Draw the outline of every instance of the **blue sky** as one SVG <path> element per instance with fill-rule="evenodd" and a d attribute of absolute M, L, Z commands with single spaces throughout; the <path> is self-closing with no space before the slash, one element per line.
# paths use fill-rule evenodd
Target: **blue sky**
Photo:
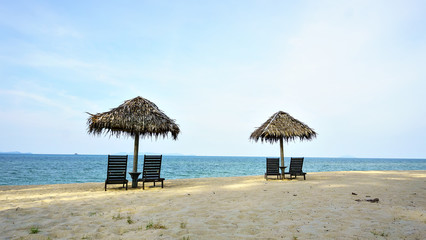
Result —
<path fill-rule="evenodd" d="M 167 139 L 140 139 L 140 151 L 173 154 L 255 156 L 279 156 L 279 145 L 249 141 L 250 134 L 273 114 L 283 110 L 318 131 L 318 137 L 312 141 L 305 142 L 295 141 L 285 145 L 285 156 L 330 157 L 350 156 L 426 158 L 426 1 L 233 1 L 0 1 L 0 152 L 15 151 L 38 153 L 69 153 L 104 154 L 134 151 L 132 138 L 96 137 L 86 134 L 87 112 L 95 113 L 107 111 L 136 96 L 141 96 L 152 101 L 170 117 L 176 120 L 181 129 L 178 141 Z"/>

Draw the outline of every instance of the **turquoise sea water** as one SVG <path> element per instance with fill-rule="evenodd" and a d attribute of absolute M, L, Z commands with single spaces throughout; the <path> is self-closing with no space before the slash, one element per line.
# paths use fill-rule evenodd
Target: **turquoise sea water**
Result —
<path fill-rule="evenodd" d="M 107 155 L 62 155 L 28 154 L 0 154 L 0 185 L 26 185 L 72 183 L 97 182 L 104 182 L 106 177 L 107 159 Z M 163 162 L 161 174 L 163 178 L 170 179 L 212 177 L 246 176 L 251 175 L 263 175 L 265 171 L 265 157 L 237 157 L 205 156 L 163 156 Z M 303 170 L 307 172 L 342 171 L 390 170 L 426 170 L 426 159 L 390 159 L 382 158 L 378 159 L 368 158 L 305 158 Z M 129 156 L 128 167 L 128 171 L 132 171 L 133 161 L 133 156 Z M 138 172 L 143 169 L 143 156 L 139 156 Z M 288 165 L 290 159 L 285 157 L 286 165 Z M 131 180 L 130 175 L 127 179 Z"/>

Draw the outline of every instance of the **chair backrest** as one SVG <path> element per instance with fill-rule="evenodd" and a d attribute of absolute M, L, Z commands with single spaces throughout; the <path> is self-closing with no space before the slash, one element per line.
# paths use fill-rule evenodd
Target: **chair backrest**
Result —
<path fill-rule="evenodd" d="M 275 175 L 280 174 L 279 171 L 279 158 L 266 158 L 266 175 Z"/>
<path fill-rule="evenodd" d="M 108 162 L 107 175 L 107 179 L 112 181 L 117 180 L 125 180 L 126 178 L 127 164 L 128 156 L 126 155 L 108 155 Z"/>
<path fill-rule="evenodd" d="M 162 155 L 144 155 L 143 175 L 142 178 L 145 179 L 159 179 L 160 177 L 161 164 L 162 160 Z"/>
<path fill-rule="evenodd" d="M 291 158 L 290 166 L 289 171 L 291 173 L 295 172 L 296 173 L 301 173 L 302 171 L 303 163 L 304 159 L 303 157 L 301 158 Z"/>

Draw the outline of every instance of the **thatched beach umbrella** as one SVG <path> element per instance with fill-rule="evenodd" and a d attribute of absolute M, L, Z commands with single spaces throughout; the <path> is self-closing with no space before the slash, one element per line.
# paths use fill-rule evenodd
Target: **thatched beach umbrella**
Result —
<path fill-rule="evenodd" d="M 281 164 L 284 168 L 284 155 L 283 140 L 287 141 L 294 140 L 298 138 L 301 140 L 310 140 L 316 136 L 316 132 L 305 124 L 294 118 L 287 113 L 280 111 L 273 115 L 264 123 L 251 134 L 250 138 L 257 142 L 260 138 L 262 142 L 264 141 L 272 143 L 280 141 L 280 150 Z"/>
<path fill-rule="evenodd" d="M 134 137 L 135 141 L 134 148 L 133 172 L 137 172 L 139 141 L 139 137 L 154 137 L 158 138 L 160 136 L 167 137 L 170 132 L 173 139 L 176 140 L 180 130 L 177 124 L 165 114 L 152 102 L 142 97 L 138 97 L 126 101 L 118 107 L 103 113 L 91 114 L 87 121 L 89 134 L 100 135 L 103 133 L 114 135 L 117 137 L 124 135 Z"/>

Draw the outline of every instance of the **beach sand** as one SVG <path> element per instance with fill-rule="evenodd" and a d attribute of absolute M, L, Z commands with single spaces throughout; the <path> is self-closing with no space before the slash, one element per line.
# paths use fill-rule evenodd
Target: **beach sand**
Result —
<path fill-rule="evenodd" d="M 359 171 L 357 172 L 332 172 L 308 173 L 306 182 L 302 176 L 295 180 L 264 180 L 263 176 L 166 180 L 164 189 L 149 187 L 142 191 L 140 183 L 139 188 L 126 190 L 117 185 L 108 185 L 108 191 L 104 192 L 104 183 L 65 184 L 22 186 L 0 186 L 0 239 L 210 239 L 426 239 L 426 171 Z M 40 232 L 29 234 L 32 228 Z M 365 201 L 378 198 L 378 202 Z"/>

